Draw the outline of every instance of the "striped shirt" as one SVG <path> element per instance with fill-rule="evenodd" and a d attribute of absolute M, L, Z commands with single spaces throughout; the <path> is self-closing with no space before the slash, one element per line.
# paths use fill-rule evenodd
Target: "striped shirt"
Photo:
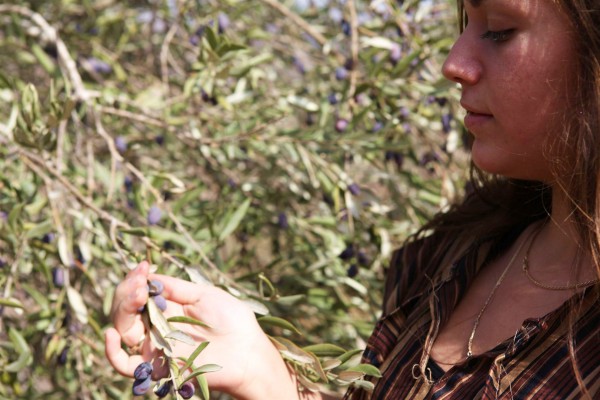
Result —
<path fill-rule="evenodd" d="M 424 349 L 432 347 L 438 329 L 446 321 L 479 270 L 509 246 L 519 235 L 521 228 L 502 238 L 482 240 L 474 244 L 446 268 L 421 263 L 425 266 L 418 270 L 414 261 L 419 253 L 430 254 L 435 248 L 437 239 L 430 237 L 395 252 L 387 275 L 383 312 L 367 344 L 362 361 L 380 368 L 382 378 L 371 378 L 375 386 L 372 394 L 358 387 L 351 387 L 344 398 L 353 400 L 374 399 L 441 399 L 447 400 L 486 399 L 576 399 L 584 398 L 577 382 L 568 349 L 570 301 L 541 318 L 527 319 L 513 336 L 488 352 L 477 355 L 445 372 L 428 357 Z M 593 399 L 600 399 L 600 285 L 595 284 L 571 300 L 577 301 L 577 312 L 572 331 L 578 368 L 586 388 Z"/>

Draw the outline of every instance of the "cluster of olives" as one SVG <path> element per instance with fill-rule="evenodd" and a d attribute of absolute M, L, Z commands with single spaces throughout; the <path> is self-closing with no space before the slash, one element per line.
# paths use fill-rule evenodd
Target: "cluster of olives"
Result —
<path fill-rule="evenodd" d="M 132 391 L 133 395 L 138 396 L 145 394 L 150 389 L 152 382 L 151 376 L 154 368 L 150 362 L 143 362 L 134 370 L 134 378 L 135 380 L 133 384 Z M 187 381 L 182 384 L 177 390 L 180 396 L 185 399 L 189 399 L 195 394 L 195 387 L 191 382 Z M 159 398 L 163 398 L 170 393 L 173 386 L 172 381 L 168 380 L 159 386 L 154 392 Z"/>
<path fill-rule="evenodd" d="M 147 287 L 149 296 L 156 305 L 161 311 L 165 311 L 167 306 L 166 299 L 161 295 L 164 289 L 163 283 L 157 280 L 149 280 Z M 145 304 L 137 311 L 143 312 L 145 308 Z"/>
<path fill-rule="evenodd" d="M 148 392 L 152 384 L 152 377 L 153 367 L 151 362 L 146 361 L 138 365 L 134 372 L 134 382 L 132 388 L 133 395 L 140 396 Z M 157 306 L 161 311 L 165 311 L 167 306 L 166 300 L 162 295 L 164 288 L 163 283 L 157 280 L 150 280 L 147 285 L 148 293 L 150 297 L 150 301 L 154 301 Z M 177 391 L 182 398 L 187 399 L 191 398 L 195 392 L 195 387 L 191 382 L 187 381 L 180 385 Z M 167 380 L 159 386 L 154 392 L 159 398 L 163 398 L 168 395 L 171 391 L 173 384 L 171 380 Z M 142 306 L 138 311 L 143 312 L 146 306 Z"/>

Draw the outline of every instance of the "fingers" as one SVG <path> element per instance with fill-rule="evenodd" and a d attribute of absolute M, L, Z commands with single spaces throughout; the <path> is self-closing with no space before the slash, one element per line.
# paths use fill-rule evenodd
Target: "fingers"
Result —
<path fill-rule="evenodd" d="M 132 376 L 135 369 L 138 365 L 144 361 L 143 357 L 140 355 L 129 355 L 126 351 L 121 348 L 121 337 L 116 329 L 110 327 L 105 333 L 105 353 L 108 360 L 113 367 L 119 374 L 130 377 Z"/>
<path fill-rule="evenodd" d="M 153 365 L 154 369 L 152 375 L 153 380 L 158 380 L 167 377 L 169 373 L 169 365 L 163 362 L 163 357 L 156 357 L 158 354 L 152 346 L 149 339 L 145 341 L 143 347 L 142 355 L 129 355 L 126 351 L 122 349 L 121 344 L 122 339 L 117 330 L 113 328 L 109 328 L 105 333 L 105 354 L 110 363 L 117 372 L 128 377 L 132 377 L 136 367 L 143 362 L 152 359 L 154 360 Z"/>
<path fill-rule="evenodd" d="M 212 286 L 195 283 L 163 275 L 151 275 L 149 279 L 159 279 L 164 285 L 164 289 L 162 293 L 162 296 L 169 300 L 183 305 L 187 305 L 196 303 L 202 295 L 204 293 L 208 290 L 214 289 Z"/>
<path fill-rule="evenodd" d="M 144 327 L 138 309 L 146 303 L 148 297 L 147 286 L 147 280 L 149 264 L 144 261 L 138 265 L 138 267 L 128 273 L 124 281 L 119 284 L 115 292 L 112 314 L 114 326 L 120 335 L 124 343 L 129 346 L 136 345 L 144 333 Z"/>

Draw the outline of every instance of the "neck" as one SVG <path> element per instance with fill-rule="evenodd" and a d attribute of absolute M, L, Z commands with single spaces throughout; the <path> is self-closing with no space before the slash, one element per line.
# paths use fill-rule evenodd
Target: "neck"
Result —
<path fill-rule="evenodd" d="M 555 185 L 552 189 L 552 211 L 550 215 L 549 222 L 545 228 L 545 233 L 546 239 L 551 243 L 562 246 L 565 250 L 569 249 L 572 250 L 579 247 L 580 237 L 573 215 L 573 208 L 566 194 L 560 188 Z"/>
<path fill-rule="evenodd" d="M 590 252 L 582 241 L 573 216 L 573 207 L 567 196 L 560 188 L 555 186 L 552 190 L 552 211 L 547 222 L 540 233 L 534 245 L 538 247 L 536 269 L 573 274 L 576 259 L 579 267 L 575 277 L 571 275 L 569 279 L 589 279 L 596 276 Z"/>

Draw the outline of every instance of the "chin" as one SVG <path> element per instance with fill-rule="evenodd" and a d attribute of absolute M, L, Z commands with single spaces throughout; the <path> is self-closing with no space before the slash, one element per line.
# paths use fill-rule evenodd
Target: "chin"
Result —
<path fill-rule="evenodd" d="M 533 181 L 548 183 L 554 180 L 550 174 L 544 174 L 522 165 L 521 163 L 516 162 L 508 163 L 492 162 L 488 159 L 480 162 L 473 156 L 473 162 L 478 168 L 486 173 L 510 179 Z"/>

